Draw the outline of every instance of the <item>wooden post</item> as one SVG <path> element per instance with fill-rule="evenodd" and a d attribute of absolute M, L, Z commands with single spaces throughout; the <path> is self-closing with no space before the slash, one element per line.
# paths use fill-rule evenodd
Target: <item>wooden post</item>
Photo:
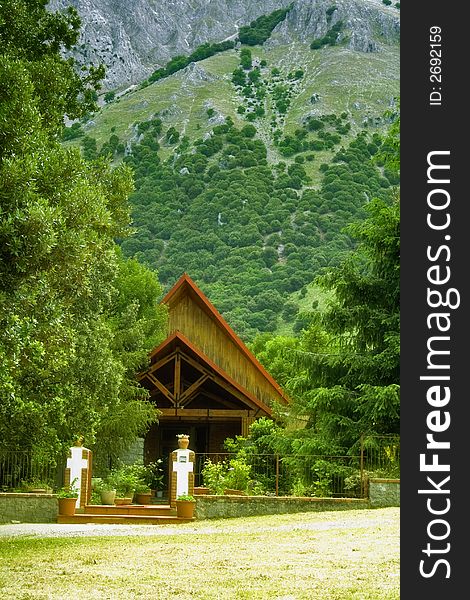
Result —
<path fill-rule="evenodd" d="M 181 359 L 178 351 L 177 353 L 176 351 L 175 358 L 174 384 L 173 396 L 174 395 L 176 406 L 179 406 L 181 387 Z"/>
<path fill-rule="evenodd" d="M 242 417 L 241 428 L 241 433 L 242 437 L 248 437 L 249 433 L 249 428 L 252 423 L 256 420 L 254 417 Z"/>

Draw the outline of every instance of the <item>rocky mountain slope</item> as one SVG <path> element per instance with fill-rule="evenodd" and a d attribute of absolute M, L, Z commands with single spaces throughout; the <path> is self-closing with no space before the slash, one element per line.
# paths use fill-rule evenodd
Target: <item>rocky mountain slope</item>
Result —
<path fill-rule="evenodd" d="M 119 77 L 111 94 L 100 97 L 101 109 L 68 129 L 64 142 L 80 146 L 87 158 L 110 154 L 115 164 L 125 160 L 134 170 L 136 189 L 130 198 L 135 235 L 121 242 L 124 253 L 156 269 L 166 290 L 186 270 L 245 341 L 253 339 L 258 332 L 299 332 L 324 300 L 311 283 L 323 267 L 338 264 L 351 250 L 352 242 L 343 227 L 364 217 L 364 204 L 378 197 L 388 202 L 400 177 L 377 161 L 399 90 L 399 9 L 376 0 L 295 0 L 283 21 L 278 23 L 263 44 L 231 46 L 173 70 L 156 79 L 154 71 L 166 61 L 170 64 L 179 51 L 188 56 L 190 47 L 224 39 L 234 31 L 234 24 L 246 25 L 254 15 L 282 4 L 244 2 L 252 10 L 239 18 L 244 3 L 187 1 L 176 3 L 182 12 L 170 38 L 161 25 L 173 12 L 166 13 L 159 22 L 155 3 L 153 35 L 164 41 L 152 46 L 149 35 L 131 35 L 133 53 L 124 54 Z M 208 18 L 195 18 L 189 7 L 201 14 L 220 15 L 210 26 Z M 149 58 L 150 48 L 165 58 L 153 63 Z M 122 31 L 131 31 L 129 21 L 122 20 Z M 147 44 L 147 54 L 135 51 Z M 99 46 L 87 47 L 90 52 L 101 51 Z M 151 3 L 134 0 L 141 8 Z M 145 73 L 147 78 L 137 80 L 137 73 Z M 102 20 L 110 32 L 111 21 Z M 123 68 L 132 63 L 136 70 Z"/>
<path fill-rule="evenodd" d="M 236 35 L 239 27 L 248 24 L 259 16 L 290 5 L 288 0 L 127 0 L 50 0 L 50 10 L 60 10 L 71 5 L 76 7 L 82 19 L 82 33 L 76 57 L 81 62 L 104 63 L 107 68 L 106 89 L 122 88 L 146 78 L 154 69 L 164 64 L 175 55 L 188 54 L 202 43 L 220 41 Z M 392 6 L 388 7 L 378 0 L 295 0 L 287 19 L 276 28 L 269 45 L 283 44 L 296 38 L 302 41 L 324 35 L 329 27 L 325 11 L 327 7 L 335 5 L 336 9 L 332 23 L 342 19 L 350 33 L 349 46 L 353 49 L 367 52 L 380 50 L 381 44 L 397 38 L 399 33 L 399 12 Z"/>

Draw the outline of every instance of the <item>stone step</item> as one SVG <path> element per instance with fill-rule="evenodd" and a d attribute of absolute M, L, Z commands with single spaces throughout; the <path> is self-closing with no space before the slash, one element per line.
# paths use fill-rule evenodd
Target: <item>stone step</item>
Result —
<path fill-rule="evenodd" d="M 141 516 L 145 515 L 150 516 L 172 516 L 176 515 L 176 510 L 171 508 L 170 505 L 136 505 L 132 504 L 130 505 L 87 505 L 83 511 L 87 514 L 116 515 L 137 515 Z"/>
<path fill-rule="evenodd" d="M 57 515 L 57 523 L 66 524 L 83 524 L 87 523 L 106 524 L 133 524 L 152 525 L 175 524 L 193 522 L 195 518 L 186 519 L 184 518 L 179 518 L 175 515 L 156 515 L 152 516 L 148 515 L 124 514 L 119 515 L 115 514 L 96 514 L 82 513 L 71 516 L 61 515 Z"/>

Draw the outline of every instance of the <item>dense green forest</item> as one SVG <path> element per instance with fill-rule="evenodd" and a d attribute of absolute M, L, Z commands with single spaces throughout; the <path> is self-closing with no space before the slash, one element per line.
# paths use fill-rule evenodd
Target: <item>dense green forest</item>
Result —
<path fill-rule="evenodd" d="M 125 253 L 158 270 L 160 281 L 169 286 L 185 271 L 194 278 L 232 325 L 246 339 L 252 339 L 257 332 L 275 331 L 280 314 L 290 294 L 310 283 L 322 267 L 338 264 L 352 248 L 351 238 L 343 229 L 347 223 L 364 217 L 364 204 L 375 197 L 387 199 L 397 176 L 394 171 L 384 173 L 373 159 L 382 144 L 380 136 L 363 132 L 344 148 L 340 146 L 341 135 L 336 133 L 333 141 L 338 147 L 330 163 L 324 165 L 320 189 L 310 188 L 303 162 L 316 156 L 311 147 L 325 140 L 312 130 L 312 120 L 299 130 L 290 142 L 295 149 L 296 159 L 288 164 L 282 161 L 275 164 L 268 163 L 266 145 L 256 137 L 256 128 L 252 125 L 237 128 L 230 122 L 214 127 L 212 136 L 192 142 L 183 138 L 169 159 L 159 159 L 159 141 L 162 123 L 156 118 L 125 160 L 134 169 L 136 189 L 131 198 L 136 235 L 121 243 Z M 167 145 L 172 143 L 172 132 L 168 130 L 165 137 Z"/>

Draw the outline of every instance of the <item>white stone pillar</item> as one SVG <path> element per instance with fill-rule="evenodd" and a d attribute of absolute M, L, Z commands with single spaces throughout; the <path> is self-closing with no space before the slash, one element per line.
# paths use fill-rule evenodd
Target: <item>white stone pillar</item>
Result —
<path fill-rule="evenodd" d="M 69 485 L 74 489 L 78 491 L 78 496 L 76 504 L 76 509 L 83 508 L 87 504 L 91 494 L 92 454 L 91 450 L 86 448 L 81 445 L 81 440 L 76 445 L 70 448 L 67 460 L 64 481 L 65 485 Z"/>
<path fill-rule="evenodd" d="M 181 495 L 193 495 L 194 491 L 194 472 L 195 454 L 192 450 L 186 449 L 179 449 L 172 452 L 170 456 L 170 505 L 175 506 L 176 498 Z"/>

